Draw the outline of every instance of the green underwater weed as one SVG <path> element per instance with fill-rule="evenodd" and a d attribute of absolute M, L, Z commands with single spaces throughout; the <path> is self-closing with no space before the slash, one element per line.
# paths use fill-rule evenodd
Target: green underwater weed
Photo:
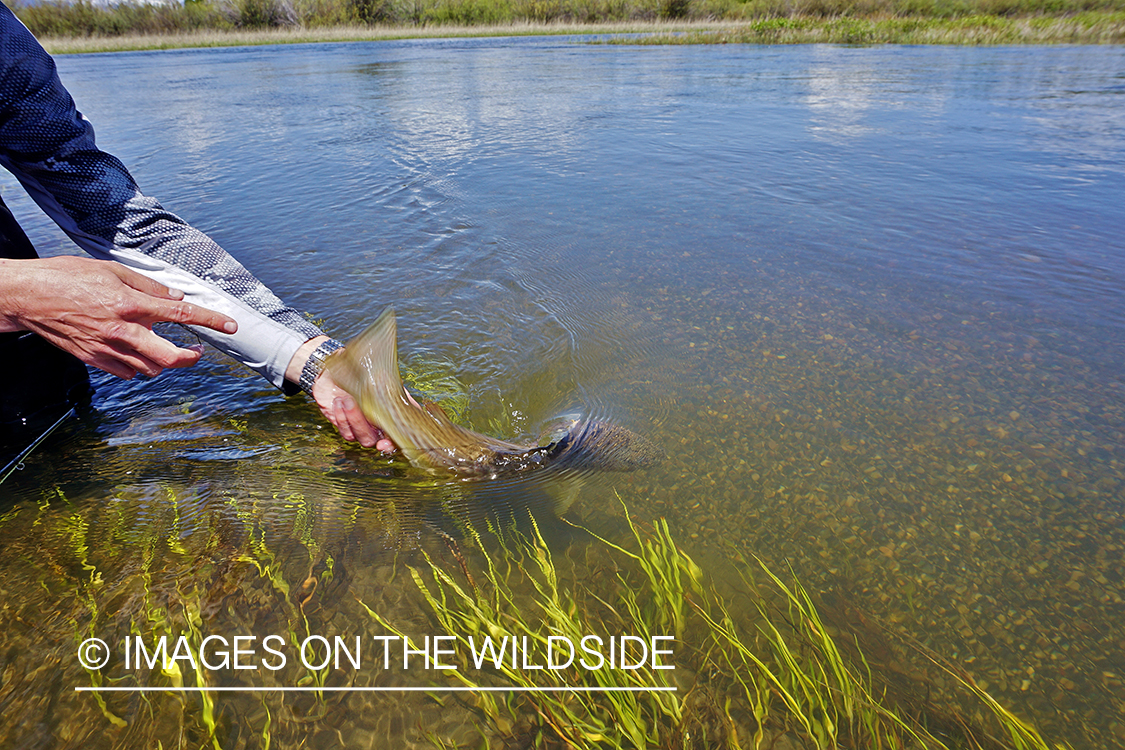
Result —
<path fill-rule="evenodd" d="M 523 643 L 524 654 L 533 649 L 544 653 L 554 638 L 576 643 L 592 633 L 630 632 L 648 642 L 662 631 L 659 618 L 650 618 L 636 591 L 628 587 L 621 590 L 623 610 L 595 597 L 603 612 L 595 623 L 583 615 L 587 613 L 577 597 L 560 586 L 552 554 L 536 528 L 532 536 L 506 548 L 498 563 L 488 560 L 481 585 L 462 584 L 426 554 L 427 566 L 410 567 L 410 575 L 441 629 L 470 649 L 479 645 L 468 638 L 490 638 L 492 644 Z M 549 729 L 549 735 L 573 747 L 617 746 L 642 748 L 660 744 L 662 729 L 678 724 L 682 707 L 673 692 L 641 692 L 653 687 L 674 688 L 667 671 L 655 670 L 650 663 L 633 670 L 528 670 L 514 660 L 502 658 L 489 660 L 494 667 L 471 676 L 462 670 L 449 671 L 447 676 L 468 687 L 505 686 L 541 691 L 498 700 L 493 693 L 478 693 L 478 708 L 500 731 L 509 730 L 528 708 L 540 724 L 536 732 Z M 517 575 L 527 580 L 535 594 L 527 604 L 506 582 Z M 368 609 L 369 615 L 397 636 L 408 639 L 408 635 L 380 614 Z"/>
<path fill-rule="evenodd" d="M 518 641 L 542 654 L 555 638 L 577 643 L 588 634 L 631 634 L 643 641 L 671 635 L 675 670 L 662 670 L 647 662 L 635 669 L 523 669 L 510 659 L 485 660 L 474 669 L 448 670 L 434 686 L 433 702 L 445 706 L 452 700 L 442 686 L 517 688 L 525 692 L 468 692 L 481 739 L 547 747 L 602 748 L 769 748 L 783 739 L 810 747 L 1049 749 L 1038 731 L 997 702 L 966 673 L 916 644 L 915 649 L 957 680 L 962 689 L 997 718 L 999 739 L 977 729 L 962 734 L 927 731 L 926 711 L 899 707 L 877 688 L 865 660 L 825 624 L 810 593 L 790 574 L 778 575 L 757 558 L 743 562 L 741 579 L 720 584 L 678 546 L 666 521 L 637 524 L 626 514 L 622 539 L 592 535 L 594 542 L 572 546 L 587 558 L 576 562 L 550 546 L 533 519 L 523 533 L 495 527 L 487 537 L 466 525 L 463 539 L 446 538 L 457 560 L 453 567 L 420 550 L 406 570 L 436 630 L 454 637 Z M 187 500 L 162 487 L 166 511 L 159 523 L 139 529 L 123 514 L 122 504 L 72 506 L 61 492 L 43 498 L 54 511 L 39 518 L 59 541 L 41 570 L 66 572 L 65 587 L 79 605 L 71 623 L 75 643 L 104 632 L 114 617 L 131 635 L 185 637 L 196 651 L 210 624 L 214 601 L 196 575 L 169 581 L 163 574 L 170 561 L 201 555 L 233 566 L 217 569 L 221 581 L 233 575 L 240 585 L 256 585 L 292 645 L 321 627 L 307 611 L 301 580 L 315 560 L 330 580 L 331 564 L 307 494 L 287 493 L 262 500 L 226 498 L 216 507 L 241 527 L 216 551 L 216 516 L 197 534 L 185 538 Z M 235 718 L 220 697 L 203 691 L 196 700 L 150 694 L 140 712 L 159 714 L 176 705 L 195 747 L 225 747 Z M 293 737 L 300 727 L 328 716 L 323 693 L 310 706 L 263 699 L 257 718 L 245 729 L 261 748 Z M 137 684 L 205 687 L 215 678 L 181 662 L 116 678 L 89 671 L 92 686 L 126 680 Z M 298 546 L 288 555 L 267 538 L 262 503 L 291 507 L 295 521 L 287 537 Z M 133 737 L 146 726 L 123 702 L 95 699 L 108 725 Z M 361 602 L 360 616 L 372 618 L 394 634 L 408 639 L 405 627 Z M 116 558 L 131 549 L 138 552 L 138 568 L 115 584 Z M 326 687 L 327 673 L 292 675 L 301 686 Z M 95 544 L 98 512 L 114 538 Z M 434 746 L 458 747 L 450 737 L 429 733 Z M 0 519 L 0 527 L 15 523 L 19 516 L 9 512 Z"/>
<path fill-rule="evenodd" d="M 99 609 L 97 593 L 103 582 L 102 576 L 95 566 L 88 561 L 89 549 L 87 536 L 89 528 L 88 520 L 78 510 L 69 510 L 63 517 L 64 536 L 68 538 L 69 543 L 66 548 L 68 552 L 73 552 L 74 558 L 82 570 L 88 573 L 88 577 L 76 579 L 76 594 L 88 610 L 89 622 L 85 629 L 75 620 L 75 645 L 95 635 L 95 625 L 98 621 Z M 96 694 L 96 702 L 103 716 L 114 726 L 119 728 L 125 726 L 126 722 L 111 711 L 102 696 Z M 89 675 L 92 685 L 100 687 L 103 683 L 101 674 L 83 664 L 84 671 Z M 57 494 L 67 505 L 71 505 L 61 489 L 56 488 Z M 44 495 L 44 503 L 49 502 Z"/>
<path fill-rule="evenodd" d="M 771 710 L 771 696 L 782 699 L 786 720 L 821 748 L 837 747 L 843 739 L 877 747 L 904 747 L 909 739 L 927 747 L 927 743 L 941 743 L 922 729 L 913 727 L 873 694 L 868 671 L 856 669 L 845 660 L 825 627 L 807 591 L 795 580 L 788 585 L 759 560 L 756 561 L 777 594 L 781 594 L 788 608 L 780 614 L 764 597 L 754 599 L 759 618 L 754 640 L 743 635 L 724 603 L 716 600 L 712 612 L 698 606 L 697 610 L 711 630 L 711 635 L 740 686 L 755 716 L 767 716 Z"/>
<path fill-rule="evenodd" d="M 451 421 L 457 424 L 464 424 L 470 405 L 470 398 L 468 390 L 457 377 L 455 365 L 452 361 L 416 354 L 405 359 L 400 366 L 403 382 L 419 394 L 422 398 L 439 403 Z"/>
<path fill-rule="evenodd" d="M 755 557 L 753 568 L 762 572 L 760 582 L 744 571 L 741 592 L 752 604 L 737 614 L 695 562 L 677 546 L 664 519 L 645 527 L 628 519 L 629 537 L 622 545 L 594 536 L 612 557 L 602 571 L 585 571 L 581 581 L 566 581 L 533 519 L 528 534 L 498 533 L 499 554 L 485 557 L 478 582 L 465 570 L 464 581 L 428 555 L 409 572 L 433 619 L 442 632 L 472 649 L 468 634 L 535 645 L 542 653 L 552 636 L 577 641 L 590 633 L 632 633 L 642 638 L 675 633 L 675 670 L 636 669 L 562 670 L 520 669 L 514 659 L 490 661 L 482 670 L 447 670 L 446 678 L 467 687 L 508 687 L 515 691 L 476 693 L 476 709 L 489 725 L 485 732 L 544 747 L 725 748 L 769 748 L 784 734 L 817 748 L 859 747 L 906 748 L 1008 747 L 1017 750 L 1048 750 L 1048 745 L 1034 728 L 1011 713 L 964 675 L 957 679 L 991 710 L 1008 738 L 1004 742 L 965 727 L 964 737 L 938 737 L 927 730 L 925 715 L 904 715 L 879 695 L 864 657 L 845 657 L 821 617 L 810 593 L 794 578 L 787 582 Z M 405 630 L 364 605 L 369 615 L 398 637 L 410 639 Z"/>

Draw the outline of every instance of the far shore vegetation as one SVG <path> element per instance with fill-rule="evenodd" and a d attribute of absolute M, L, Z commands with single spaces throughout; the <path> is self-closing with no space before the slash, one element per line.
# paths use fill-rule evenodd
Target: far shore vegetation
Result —
<path fill-rule="evenodd" d="M 613 42 L 660 44 L 738 43 L 947 44 L 1125 44 L 1125 0 L 195 0 L 163 2 L 120 1 L 106 4 L 80 0 L 4 0 L 53 54 L 65 53 L 217 46 L 371 40 L 396 38 L 560 34 L 605 34 Z"/>

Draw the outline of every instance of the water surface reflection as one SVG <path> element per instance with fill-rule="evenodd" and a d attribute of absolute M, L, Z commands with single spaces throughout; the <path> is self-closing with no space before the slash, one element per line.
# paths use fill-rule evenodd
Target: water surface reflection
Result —
<path fill-rule="evenodd" d="M 668 517 L 678 538 L 715 570 L 735 551 L 756 553 L 781 570 L 788 561 L 812 590 L 963 665 L 1004 702 L 1077 748 L 1125 744 L 1122 421 L 1123 295 L 1120 207 L 1125 192 L 1121 49 L 602 48 L 556 39 L 384 43 L 101 55 L 60 59 L 61 74 L 107 147 L 134 168 L 142 187 L 213 235 L 283 296 L 347 339 L 391 302 L 399 309 L 403 359 L 425 377 L 451 375 L 445 396 L 473 428 L 516 439 L 575 406 L 612 417 L 667 446 L 669 459 L 648 473 L 606 477 L 582 490 L 571 517 L 612 531 L 619 497 L 640 518 Z M 204 622 L 215 632 L 371 631 L 366 606 L 419 618 L 401 563 L 422 549 L 458 565 L 446 539 L 485 504 L 456 488 L 415 478 L 401 465 L 336 442 L 312 410 L 212 357 L 202 366 L 147 382 L 99 382 L 96 414 L 72 425 L 3 486 L 6 544 L 0 558 L 5 644 L 19 678 L 5 685 L 16 744 L 65 742 L 124 746 L 134 739 L 206 738 L 200 705 L 168 695 L 108 705 L 131 724 L 109 739 L 101 707 L 69 690 L 87 677 L 72 657 L 79 636 L 127 634 L 131 623 Z M 464 707 L 385 697 L 302 702 L 240 696 L 217 699 L 224 747 L 258 745 L 267 712 L 281 742 L 305 736 L 311 746 L 414 742 L 418 715 L 451 741 L 468 741 L 474 724 Z M 943 677 L 907 659 L 890 636 L 871 661 L 939 691 Z M 0 189 L 42 247 L 62 251 L 65 242 L 0 178 Z M 147 92 L 144 110 L 120 106 L 121 79 Z"/>

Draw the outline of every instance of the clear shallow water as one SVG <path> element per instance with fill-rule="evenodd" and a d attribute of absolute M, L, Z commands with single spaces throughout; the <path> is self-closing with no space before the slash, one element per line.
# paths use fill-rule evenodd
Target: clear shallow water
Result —
<path fill-rule="evenodd" d="M 1125 622 L 1122 380 L 1125 316 L 1121 222 L 1125 185 L 1125 52 L 1118 49 L 788 48 L 728 47 L 641 49 L 524 39 L 356 44 L 61 57 L 59 71 L 106 148 L 129 164 L 143 189 L 216 238 L 284 298 L 347 339 L 392 303 L 399 311 L 402 358 L 422 372 L 453 375 L 471 425 L 510 438 L 533 435 L 544 420 L 576 407 L 615 418 L 669 447 L 670 458 L 655 471 L 603 477 L 582 489 L 571 516 L 611 528 L 616 492 L 639 518 L 663 517 L 698 559 L 717 563 L 733 548 L 783 562 L 842 612 L 860 611 L 965 666 L 1006 704 L 1077 747 L 1125 746 Z M 70 426 L 2 487 L 7 543 L 0 557 L 9 670 L 7 734 L 18 744 L 115 744 L 198 735 L 200 710 L 190 700 L 110 701 L 130 727 L 111 734 L 98 706 L 70 689 L 90 680 L 73 659 L 78 636 L 123 637 L 132 622 L 199 618 L 217 632 L 374 632 L 357 600 L 413 612 L 393 551 L 427 545 L 498 504 L 422 480 L 399 465 L 338 444 L 303 400 L 286 400 L 213 354 L 204 365 L 141 383 L 98 381 L 97 414 Z M 226 746 L 255 746 L 268 710 L 278 743 L 305 736 L 311 746 L 409 744 L 420 711 L 442 736 L 461 738 L 473 725 L 463 714 L 399 697 L 349 697 L 323 706 L 226 695 L 216 700 Z M 66 242 L 3 175 L 0 190 L 42 250 L 68 253 Z M 885 657 L 921 684 L 942 679 Z"/>

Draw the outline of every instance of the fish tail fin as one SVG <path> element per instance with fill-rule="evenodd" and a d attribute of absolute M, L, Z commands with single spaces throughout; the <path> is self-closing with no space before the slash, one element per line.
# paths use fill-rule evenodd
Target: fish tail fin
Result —
<path fill-rule="evenodd" d="M 422 404 L 423 409 L 439 424 L 446 427 L 455 428 L 456 426 L 449 418 L 447 414 L 439 404 L 431 401 L 424 401 Z"/>
<path fill-rule="evenodd" d="M 389 393 L 396 393 L 403 388 L 399 368 L 397 350 L 397 322 L 394 308 L 388 306 L 370 326 L 349 342 L 345 349 L 330 356 L 326 362 L 326 368 L 340 387 L 357 398 L 366 390 L 365 386 L 374 383 Z"/>

